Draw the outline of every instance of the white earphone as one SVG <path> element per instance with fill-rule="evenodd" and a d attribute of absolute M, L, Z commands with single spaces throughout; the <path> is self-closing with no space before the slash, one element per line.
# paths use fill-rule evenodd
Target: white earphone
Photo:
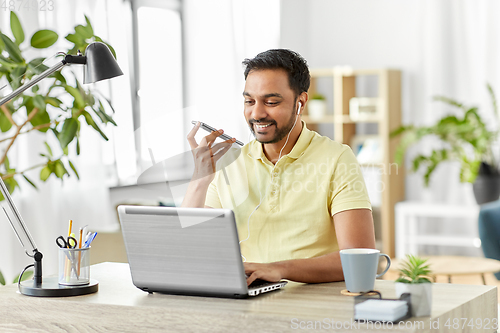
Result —
<path fill-rule="evenodd" d="M 301 107 L 302 105 L 300 101 L 299 100 L 298 106 L 297 115 L 300 115 L 301 111 Z"/>

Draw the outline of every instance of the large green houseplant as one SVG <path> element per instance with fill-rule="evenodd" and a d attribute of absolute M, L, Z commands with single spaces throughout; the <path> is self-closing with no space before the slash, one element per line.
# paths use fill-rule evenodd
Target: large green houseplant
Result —
<path fill-rule="evenodd" d="M 99 133 L 107 141 L 108 139 L 101 129 L 99 123 L 116 125 L 108 111 L 114 112 L 109 102 L 101 96 L 83 87 L 71 70 L 65 73 L 57 72 L 8 103 L 1 106 L 0 119 L 0 130 L 2 134 L 0 141 L 4 146 L 0 148 L 0 165 L 3 165 L 0 175 L 5 181 L 11 192 L 20 186 L 18 180 L 22 179 L 36 188 L 35 182 L 26 176 L 26 172 L 36 168 L 40 169 L 40 181 L 46 181 L 52 174 L 61 179 L 69 175 L 68 169 L 72 169 L 77 178 L 77 170 L 68 157 L 68 145 L 75 140 L 76 155 L 80 154 L 80 134 L 82 121 Z M 58 39 L 58 33 L 47 29 L 36 31 L 30 39 L 26 41 L 21 23 L 15 13 L 11 12 L 10 21 L 11 33 L 14 37 L 14 41 L 0 30 L 0 79 L 5 78 L 12 91 L 48 68 L 44 63 L 45 58 L 40 57 L 28 60 L 24 55 L 29 49 L 45 49 L 53 45 Z M 60 148 L 52 147 L 45 139 L 45 151 L 39 152 L 43 162 L 21 170 L 9 162 L 9 154 L 14 146 L 17 138 L 32 132 L 45 133 L 46 137 L 53 136 L 59 143 Z M 103 41 L 95 35 L 90 20 L 86 17 L 86 25 L 76 25 L 74 33 L 67 35 L 65 39 L 72 44 L 67 53 L 74 54 L 79 50 L 84 51 L 88 44 L 94 41 Z M 61 101 L 63 95 L 72 99 L 69 106 Z M 7 94 L 0 89 L 0 96 Z M 0 195 L 0 201 L 4 198 Z"/>
<path fill-rule="evenodd" d="M 79 178 L 77 170 L 69 157 L 68 145 L 75 140 L 76 155 L 80 155 L 81 126 L 85 123 L 96 131 L 105 140 L 109 140 L 101 129 L 102 124 L 110 123 L 116 125 L 110 113 L 114 113 L 112 106 L 103 96 L 83 87 L 71 69 L 64 72 L 56 72 L 19 96 L 0 107 L 0 175 L 11 193 L 21 186 L 23 181 L 36 188 L 36 182 L 25 174 L 31 170 L 40 169 L 39 179 L 44 182 L 52 175 L 62 180 L 66 176 L 70 177 L 69 168 Z M 28 60 L 25 55 L 27 51 L 35 49 L 42 50 L 51 47 L 60 38 L 56 32 L 45 29 L 36 32 L 27 40 L 22 25 L 16 14 L 10 11 L 10 34 L 12 38 L 0 31 L 0 97 L 8 94 L 5 85 L 10 86 L 10 90 L 15 90 L 36 75 L 48 69 L 43 56 Z M 31 133 L 41 133 L 44 137 L 44 150 L 39 152 L 40 162 L 22 169 L 10 162 L 9 157 L 16 145 L 16 140 L 20 137 Z M 95 35 L 89 19 L 85 16 L 86 24 L 75 26 L 74 31 L 64 37 L 70 44 L 67 54 L 75 54 L 80 49 L 83 53 L 89 43 L 103 40 Z M 60 145 L 49 144 L 51 135 Z M 117 57 L 112 47 L 106 43 L 115 57 Z M 0 201 L 5 199 L 0 193 Z"/>
<path fill-rule="evenodd" d="M 492 147 L 498 136 L 498 131 L 490 129 L 479 113 L 477 107 L 465 105 L 453 99 L 437 95 L 434 100 L 443 102 L 453 107 L 459 111 L 459 115 L 447 115 L 439 120 L 436 125 L 419 127 L 412 125 L 400 127 L 391 133 L 391 137 L 403 135 L 395 154 L 395 161 L 400 165 L 408 148 L 425 137 L 433 136 L 440 140 L 443 145 L 439 148 L 433 149 L 429 155 L 420 154 L 412 159 L 411 171 L 415 172 L 421 168 L 425 168 L 424 179 L 425 186 L 429 185 L 430 177 L 440 163 L 446 161 L 458 161 L 460 165 L 460 181 L 474 183 L 476 198 L 479 202 L 478 194 L 481 196 L 493 189 L 492 198 L 497 200 L 500 192 L 500 175 L 498 162 L 493 153 Z M 492 88 L 488 83 L 487 88 L 492 101 L 492 108 L 498 120 L 498 112 L 496 98 Z M 482 187 L 484 183 L 497 185 L 486 189 Z"/>

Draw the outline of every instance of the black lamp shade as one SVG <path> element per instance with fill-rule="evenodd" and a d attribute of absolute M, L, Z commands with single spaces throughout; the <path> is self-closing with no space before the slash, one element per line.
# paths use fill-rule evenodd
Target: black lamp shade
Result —
<path fill-rule="evenodd" d="M 88 45 L 85 52 L 86 59 L 86 64 L 84 72 L 84 84 L 92 83 L 122 75 L 124 74 L 119 67 L 113 55 L 107 46 L 101 42 L 95 42 Z"/>

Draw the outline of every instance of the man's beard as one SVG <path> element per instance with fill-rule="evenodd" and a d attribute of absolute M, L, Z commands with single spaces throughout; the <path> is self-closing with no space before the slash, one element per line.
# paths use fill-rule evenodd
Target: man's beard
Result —
<path fill-rule="evenodd" d="M 277 127 L 277 123 L 273 120 L 271 120 L 270 124 L 276 126 L 275 134 L 273 138 L 267 141 L 260 141 L 256 136 L 255 132 L 253 128 L 253 124 L 256 123 L 264 122 L 268 122 L 270 121 L 266 119 L 258 120 L 253 119 L 249 121 L 249 126 L 252 133 L 258 142 L 262 143 L 263 144 L 269 144 L 276 143 L 280 141 L 286 136 L 289 134 L 293 127 L 295 123 L 296 119 L 295 115 L 292 113 L 290 120 L 284 127 L 280 128 Z"/>

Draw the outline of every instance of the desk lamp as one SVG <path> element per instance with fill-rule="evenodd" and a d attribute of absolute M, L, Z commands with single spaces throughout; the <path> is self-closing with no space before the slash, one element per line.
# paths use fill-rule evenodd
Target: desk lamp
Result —
<path fill-rule="evenodd" d="M 14 222 L 9 216 L 3 207 L 3 209 L 20 243 L 25 249 L 26 254 L 30 257 L 34 258 L 34 279 L 25 281 L 19 283 L 19 290 L 23 295 L 36 296 L 54 297 L 84 295 L 98 291 L 98 282 L 91 279 L 88 285 L 67 286 L 59 285 L 57 277 L 42 279 L 42 262 L 43 255 L 38 250 L 33 239 L 26 226 L 10 195 L 7 187 L 0 176 L 0 189 L 10 209 Z M 88 45 L 83 56 L 79 51 L 76 56 L 72 55 L 65 55 L 64 59 L 40 74 L 27 83 L 0 100 L 0 106 L 8 102 L 45 78 L 67 65 L 74 64 L 80 64 L 85 65 L 84 74 L 84 83 L 91 83 L 119 76 L 123 74 L 109 49 L 104 43 L 99 42 L 95 42 Z M 26 247 L 22 239 L 26 240 L 30 247 Z M 31 250 L 32 254 L 27 251 Z"/>

